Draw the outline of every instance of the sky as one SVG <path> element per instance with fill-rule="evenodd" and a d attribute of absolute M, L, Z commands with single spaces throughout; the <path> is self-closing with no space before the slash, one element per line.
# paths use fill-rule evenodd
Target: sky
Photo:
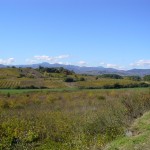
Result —
<path fill-rule="evenodd" d="M 140 68 L 145 68 L 150 69 L 150 0 L 0 0 L 0 64 L 10 65 L 23 64 L 32 64 L 44 62 L 66 64 L 85 66 L 101 66 L 111 68 L 123 69 Z"/>

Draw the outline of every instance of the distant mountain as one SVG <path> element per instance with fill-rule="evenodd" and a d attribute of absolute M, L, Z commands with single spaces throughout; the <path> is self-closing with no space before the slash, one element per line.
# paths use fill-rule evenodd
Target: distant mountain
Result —
<path fill-rule="evenodd" d="M 7 66 L 0 64 L 0 68 L 5 68 Z"/>
<path fill-rule="evenodd" d="M 129 70 L 125 72 L 128 73 L 130 75 L 137 75 L 141 76 L 150 75 L 150 69 L 131 69 L 133 70 Z"/>
<path fill-rule="evenodd" d="M 75 73 L 82 74 L 96 75 L 105 74 L 117 74 L 125 76 L 130 75 L 137 75 L 139 76 L 150 75 L 150 69 L 138 69 L 126 70 L 128 71 L 124 70 L 119 70 L 111 68 L 105 68 L 100 66 L 98 67 L 89 67 L 81 66 L 83 67 L 79 66 L 72 65 L 56 64 L 50 64 L 46 62 L 43 62 L 43 63 L 27 65 L 15 65 L 15 67 L 20 67 L 25 68 L 29 67 L 34 68 L 38 68 L 39 66 L 46 67 L 52 67 L 50 68 L 57 67 L 62 67 L 69 70 L 73 70 Z M 8 66 L 2 65 L 0 63 L 0 68 L 4 68 Z"/>
<path fill-rule="evenodd" d="M 24 68 L 29 67 L 34 68 L 38 68 L 39 66 L 46 67 L 62 67 L 69 70 L 72 70 L 77 73 L 87 73 L 94 70 L 98 70 L 99 71 L 105 69 L 104 67 L 83 67 L 72 65 L 56 64 L 58 63 L 54 64 L 50 64 L 46 62 L 44 62 L 39 64 L 25 65 L 16 65 L 16 67 L 20 67 Z"/>

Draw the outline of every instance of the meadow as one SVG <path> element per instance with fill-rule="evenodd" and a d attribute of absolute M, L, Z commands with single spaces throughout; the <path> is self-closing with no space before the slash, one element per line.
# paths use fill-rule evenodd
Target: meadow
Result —
<path fill-rule="evenodd" d="M 120 136 L 124 135 L 126 130 L 134 120 L 150 109 L 150 88 L 137 88 L 135 89 L 127 89 L 93 90 L 51 91 L 46 90 L 40 91 L 22 91 L 22 93 L 12 92 L 0 92 L 0 148 L 5 150 L 9 149 L 16 150 L 24 149 L 50 150 L 89 150 L 87 149 L 96 150 L 103 149 L 106 144 Z"/>
<path fill-rule="evenodd" d="M 61 68 L 46 68 L 40 67 L 39 69 L 23 68 L 8 68 L 0 69 L 0 149 L 3 150 L 90 150 L 103 150 L 108 143 L 120 137 L 125 136 L 125 132 L 130 126 L 135 119 L 141 116 L 146 112 L 150 110 L 150 93 L 149 82 L 141 79 L 139 80 L 133 80 L 137 78 L 121 77 L 117 75 L 109 75 L 109 77 L 117 77 L 117 79 L 111 78 L 105 78 L 87 75 L 76 74 L 65 69 Z"/>

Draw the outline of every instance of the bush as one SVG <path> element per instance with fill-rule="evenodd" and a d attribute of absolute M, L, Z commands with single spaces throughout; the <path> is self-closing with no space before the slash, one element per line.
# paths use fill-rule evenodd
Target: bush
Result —
<path fill-rule="evenodd" d="M 75 81 L 72 77 L 68 77 L 63 80 L 66 82 L 75 82 Z"/>
<path fill-rule="evenodd" d="M 81 81 L 85 81 L 85 78 L 84 77 L 80 77 L 79 81 L 80 80 Z"/>
<path fill-rule="evenodd" d="M 141 77 L 139 76 L 127 76 L 127 79 L 134 81 L 141 81 Z"/>
<path fill-rule="evenodd" d="M 8 91 L 7 95 L 8 99 L 10 97 L 10 93 Z"/>
<path fill-rule="evenodd" d="M 117 74 L 104 74 L 99 76 L 100 78 L 104 78 L 117 79 L 123 79 L 123 77 Z"/>
<path fill-rule="evenodd" d="M 144 79 L 143 77 L 144 81 L 150 81 L 150 75 L 146 75 L 145 77 L 144 75 Z"/>

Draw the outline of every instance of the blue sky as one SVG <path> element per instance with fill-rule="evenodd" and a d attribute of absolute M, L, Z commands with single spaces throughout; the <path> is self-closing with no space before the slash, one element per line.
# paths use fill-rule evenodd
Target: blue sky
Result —
<path fill-rule="evenodd" d="M 140 68 L 150 68 L 150 0 L 0 0 L 0 64 L 23 64 L 44 62 L 69 64 L 85 66 L 101 66 L 121 69 Z"/>

